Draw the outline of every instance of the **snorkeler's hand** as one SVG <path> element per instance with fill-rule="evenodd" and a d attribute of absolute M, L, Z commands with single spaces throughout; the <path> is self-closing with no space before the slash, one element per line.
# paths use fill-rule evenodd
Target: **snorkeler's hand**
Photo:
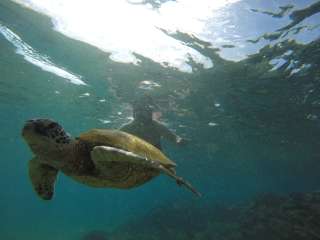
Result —
<path fill-rule="evenodd" d="M 177 138 L 176 143 L 180 146 L 184 146 L 188 144 L 191 140 L 189 139 L 178 137 Z"/>

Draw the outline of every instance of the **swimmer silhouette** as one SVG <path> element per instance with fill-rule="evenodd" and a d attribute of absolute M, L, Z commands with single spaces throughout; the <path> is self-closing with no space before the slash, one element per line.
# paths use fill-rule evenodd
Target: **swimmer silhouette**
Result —
<path fill-rule="evenodd" d="M 188 141 L 180 137 L 173 132 L 169 129 L 162 123 L 154 119 L 153 118 L 153 114 L 155 107 L 153 99 L 149 96 L 145 96 L 140 99 L 135 101 L 132 105 L 133 109 L 133 120 L 130 122 L 122 126 L 120 129 L 121 130 L 139 137 L 150 143 L 156 147 L 161 150 L 162 149 L 161 144 L 161 139 L 165 139 L 169 141 L 178 145 L 183 145 Z"/>

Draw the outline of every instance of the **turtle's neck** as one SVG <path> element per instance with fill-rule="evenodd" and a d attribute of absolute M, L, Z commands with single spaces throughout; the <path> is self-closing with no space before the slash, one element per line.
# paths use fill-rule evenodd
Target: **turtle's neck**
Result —
<path fill-rule="evenodd" d="M 63 164 L 61 170 L 67 174 L 76 175 L 91 174 L 94 169 L 94 165 L 92 161 L 91 162 L 90 151 L 91 151 L 90 146 L 84 142 L 80 140 L 76 139 L 77 140 L 72 140 L 61 152 L 65 153 L 61 157 Z"/>
<path fill-rule="evenodd" d="M 69 140 L 68 138 L 68 143 L 64 143 L 58 144 L 51 148 L 47 148 L 45 152 L 39 154 L 40 158 L 46 163 L 51 166 L 57 169 L 61 169 L 67 166 L 71 160 L 74 156 L 74 151 L 73 149 L 75 148 L 76 140 L 70 138 Z"/>

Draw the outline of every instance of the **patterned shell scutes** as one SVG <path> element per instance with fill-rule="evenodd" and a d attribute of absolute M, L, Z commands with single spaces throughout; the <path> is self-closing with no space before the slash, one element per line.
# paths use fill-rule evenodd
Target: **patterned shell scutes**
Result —
<path fill-rule="evenodd" d="M 177 165 L 165 156 L 161 151 L 152 145 L 142 139 L 130 134 L 118 130 L 100 129 L 93 129 L 83 133 L 79 135 L 79 139 L 88 143 L 93 146 L 109 146 L 113 147 L 132 152 L 141 156 L 144 156 L 151 160 L 158 161 L 166 167 L 174 167 Z"/>

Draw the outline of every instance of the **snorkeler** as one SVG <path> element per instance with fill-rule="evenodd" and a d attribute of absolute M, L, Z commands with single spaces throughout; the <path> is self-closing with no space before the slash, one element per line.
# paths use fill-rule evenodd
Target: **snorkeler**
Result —
<path fill-rule="evenodd" d="M 162 149 L 161 144 L 161 139 L 165 139 L 178 145 L 182 145 L 186 144 L 187 140 L 177 135 L 160 122 L 154 119 L 153 118 L 153 114 L 155 106 L 154 102 L 150 96 L 146 96 L 139 101 L 135 101 L 132 105 L 133 109 L 133 120 L 127 124 L 124 125 L 119 129 L 125 132 L 135 135 L 141 138 L 150 143 L 156 147 L 161 150 Z"/>

